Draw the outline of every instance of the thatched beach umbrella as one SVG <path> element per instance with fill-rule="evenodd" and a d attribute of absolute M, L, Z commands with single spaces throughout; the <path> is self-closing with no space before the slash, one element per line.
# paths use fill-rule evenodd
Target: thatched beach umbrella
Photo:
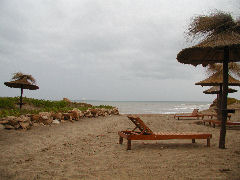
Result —
<path fill-rule="evenodd" d="M 204 91 L 203 92 L 203 93 L 208 94 L 220 94 L 222 90 L 221 91 L 220 86 L 214 86 Z M 228 93 L 233 93 L 237 92 L 237 90 L 230 88 L 228 88 Z"/>
<path fill-rule="evenodd" d="M 222 87 L 218 86 L 214 86 L 204 91 L 203 92 L 203 93 L 208 94 L 217 94 L 217 104 L 218 110 L 217 108 L 218 114 L 218 119 L 221 120 L 221 108 L 220 110 L 221 106 L 221 101 Z M 237 90 L 230 88 L 228 88 L 228 93 L 233 93 L 237 92 Z"/>
<path fill-rule="evenodd" d="M 218 86 L 215 86 L 211 87 L 211 88 L 204 91 L 203 92 L 203 93 L 208 94 L 217 94 L 217 114 L 218 120 L 221 120 L 221 107 L 222 97 L 221 99 L 222 95 L 221 97 L 222 91 L 222 87 Z M 230 88 L 228 88 L 228 93 L 232 93 L 237 92 L 237 90 Z"/>
<path fill-rule="evenodd" d="M 223 78 L 222 74 L 223 74 L 222 72 L 218 72 L 216 73 L 215 73 L 211 76 L 207 78 L 206 79 L 199 82 L 195 83 L 195 85 L 208 86 L 222 86 L 223 84 Z M 231 86 L 240 86 L 240 81 L 236 79 L 229 75 L 228 76 L 228 85 Z"/>
<path fill-rule="evenodd" d="M 217 95 L 218 109 L 218 117 L 220 120 L 221 116 L 221 112 L 222 96 L 222 90 L 223 80 L 222 71 L 218 71 L 220 72 L 215 73 L 211 76 L 206 79 L 199 82 L 195 83 L 195 85 L 208 86 L 217 86 L 219 91 L 218 91 Z M 240 81 L 236 79 L 229 75 L 228 78 L 228 85 L 231 86 L 240 86 Z M 229 93 L 229 89 L 228 87 L 228 91 Z"/>
<path fill-rule="evenodd" d="M 204 38 L 202 42 L 192 47 L 184 49 L 177 54 L 177 59 L 180 63 L 189 64 L 196 66 L 200 64 L 204 66 L 214 63 L 223 63 L 223 82 L 222 105 L 222 120 L 220 134 L 219 144 L 219 148 L 225 148 L 226 125 L 227 115 L 227 107 L 228 85 L 228 62 L 236 62 L 240 61 L 240 22 L 234 21 L 230 14 L 225 13 L 221 12 L 217 12 L 208 16 L 199 16 L 195 18 L 190 26 L 189 30 L 189 34 L 194 36 L 199 35 Z"/>
<path fill-rule="evenodd" d="M 8 82 L 5 82 L 4 84 L 9 87 L 12 88 L 19 88 L 21 89 L 20 102 L 20 110 L 23 104 L 22 101 L 23 89 L 35 90 L 40 88 L 36 85 L 32 84 L 33 83 L 35 83 L 35 79 L 30 75 L 25 75 L 21 73 L 15 73 L 12 79 L 16 79 L 16 80 Z M 32 83 L 31 84 L 28 80 L 32 81 Z"/>

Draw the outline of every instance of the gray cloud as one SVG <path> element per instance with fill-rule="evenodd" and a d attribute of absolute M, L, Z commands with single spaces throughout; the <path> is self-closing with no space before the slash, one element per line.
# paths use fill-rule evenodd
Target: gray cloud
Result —
<path fill-rule="evenodd" d="M 194 82 L 198 81 L 205 77 L 200 67 L 196 68 L 178 63 L 176 59 L 177 52 L 190 45 L 184 38 L 184 34 L 190 21 L 190 18 L 198 14 L 206 13 L 213 9 L 218 9 L 232 12 L 234 16 L 239 15 L 239 6 L 237 0 L 230 1 L 218 0 L 210 1 L 206 0 L 196 1 L 185 0 L 181 1 L 157 1 L 135 0 L 123 2 L 119 0 L 111 1 L 85 0 L 81 1 L 73 0 L 66 1 L 62 0 L 53 1 L 49 0 L 24 0 L 20 1 L 14 0 L 1 0 L 0 5 L 0 60 L 1 70 L 0 89 L 2 96 L 18 96 L 18 90 L 10 90 L 3 85 L 3 81 L 8 81 L 13 73 L 19 71 L 31 74 L 35 77 L 40 88 L 38 91 L 25 91 L 27 96 L 40 98 L 59 99 L 65 96 L 74 99 L 79 99 L 83 98 L 92 99 L 119 100 L 209 100 L 207 96 L 202 94 L 202 88 L 194 86 Z M 166 97 L 166 92 L 173 95 Z"/>

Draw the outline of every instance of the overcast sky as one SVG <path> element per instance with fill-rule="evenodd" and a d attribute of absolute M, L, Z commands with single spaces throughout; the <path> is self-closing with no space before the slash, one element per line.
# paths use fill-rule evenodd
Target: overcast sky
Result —
<path fill-rule="evenodd" d="M 127 0 L 20 0 L 0 0 L 0 96 L 8 96 L 12 97 L 20 95 L 20 90 L 6 87 L 3 83 L 12 79 L 12 74 L 19 71 L 26 74 L 30 74 L 35 78 L 40 89 L 35 91 L 25 90 L 24 96 L 42 99 L 61 99 L 65 97 L 72 99 L 116 100 L 167 101 L 210 101 L 216 97 L 212 95 L 206 95 L 202 93 L 207 87 L 196 86 L 194 83 L 207 78 L 203 68 L 180 64 L 176 59 L 177 53 L 182 49 L 193 45 L 186 41 L 185 33 L 192 17 L 202 14 L 207 14 L 211 11 L 216 9 L 230 12 L 235 18 L 240 16 L 240 4 L 238 0 Z M 240 99 L 240 91 L 229 96 Z M 240 90 L 237 86 L 235 89 Z"/>

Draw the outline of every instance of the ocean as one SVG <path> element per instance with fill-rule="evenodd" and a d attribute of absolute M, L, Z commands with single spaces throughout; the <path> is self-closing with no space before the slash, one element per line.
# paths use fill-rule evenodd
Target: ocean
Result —
<path fill-rule="evenodd" d="M 186 113 L 190 113 L 195 109 L 203 110 L 208 109 L 211 103 L 212 102 L 187 102 L 181 101 L 177 102 L 171 101 L 84 101 L 85 102 L 94 105 L 108 105 L 113 106 L 118 108 L 120 113 L 123 114 L 165 114 Z M 78 101 L 78 102 L 82 102 L 83 101 Z"/>

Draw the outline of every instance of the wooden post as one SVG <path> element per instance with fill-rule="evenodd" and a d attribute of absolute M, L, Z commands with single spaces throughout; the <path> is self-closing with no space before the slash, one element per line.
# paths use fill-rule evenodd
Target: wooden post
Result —
<path fill-rule="evenodd" d="M 210 147 L 210 138 L 207 138 L 207 147 Z"/>
<path fill-rule="evenodd" d="M 123 142 L 123 137 L 119 136 L 119 144 L 122 144 Z"/>
<path fill-rule="evenodd" d="M 227 105 L 228 87 L 228 70 L 229 52 L 229 48 L 230 47 L 226 46 L 224 48 L 224 53 L 223 70 L 223 87 L 222 98 L 222 102 L 221 106 L 222 114 L 220 135 L 219 144 L 219 148 L 224 149 L 225 149 L 225 142 L 226 130 L 227 112 Z"/>
<path fill-rule="evenodd" d="M 222 84 L 220 84 L 220 91 L 218 95 L 218 102 L 217 106 L 218 104 L 217 109 L 218 107 L 217 113 L 217 117 L 220 122 L 222 118 L 220 117 L 222 117 L 222 113 L 221 109 L 222 105 L 221 106 L 222 102 L 222 92 L 223 92 L 222 88 Z"/>
<path fill-rule="evenodd" d="M 20 103 L 20 111 L 22 107 L 22 102 L 23 90 L 23 86 L 21 84 L 21 90 Z"/>
<path fill-rule="evenodd" d="M 127 150 L 131 150 L 131 140 L 128 140 L 127 145 Z"/>

